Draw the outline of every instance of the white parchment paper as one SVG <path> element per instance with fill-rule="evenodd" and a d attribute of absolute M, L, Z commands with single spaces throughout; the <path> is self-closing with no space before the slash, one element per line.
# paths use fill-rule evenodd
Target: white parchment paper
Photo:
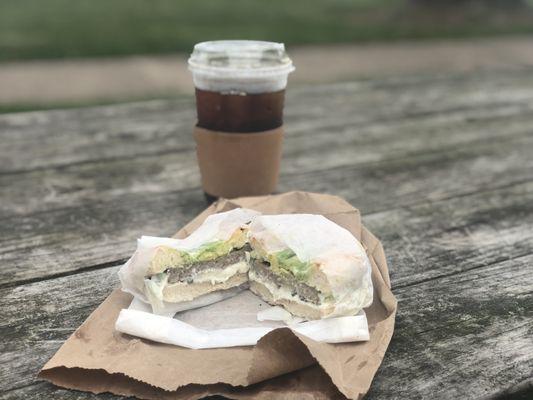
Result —
<path fill-rule="evenodd" d="M 368 324 L 363 309 L 372 303 L 372 284 L 370 276 L 370 263 L 362 246 L 352 234 L 321 215 L 301 214 L 262 216 L 256 211 L 238 208 L 231 211 L 209 216 L 200 227 L 185 239 L 143 237 L 139 240 L 137 252 L 121 269 L 119 273 L 123 289 L 135 296 L 129 308 L 121 311 L 116 322 L 116 329 L 121 332 L 159 342 L 195 349 L 255 345 L 259 339 L 274 329 L 287 327 L 316 341 L 334 343 L 364 341 L 369 339 Z M 184 250 L 194 249 L 202 244 L 216 240 L 227 240 L 235 230 L 251 220 L 250 236 L 263 244 L 268 251 L 277 251 L 287 248 L 292 249 L 302 261 L 320 262 L 336 298 L 335 312 L 328 318 L 314 321 L 305 321 L 292 315 L 280 307 L 272 307 L 251 292 L 242 288 L 235 288 L 227 291 L 210 293 L 192 301 L 176 304 L 166 303 L 158 310 L 153 310 L 143 292 L 143 283 L 151 253 L 158 246 L 163 245 Z"/>
<path fill-rule="evenodd" d="M 358 315 L 332 318 L 313 321 L 299 322 L 288 317 L 280 307 L 272 307 L 249 291 L 245 290 L 231 298 L 197 309 L 180 312 L 173 318 L 152 314 L 150 306 L 134 298 L 129 308 L 121 311 L 115 325 L 117 331 L 158 342 L 196 349 L 214 348 L 255 345 L 260 338 L 276 328 L 287 327 L 316 341 L 334 343 L 365 341 L 369 339 L 368 325 L 365 313 L 361 311 Z M 268 320 L 258 321 L 258 314 L 261 319 L 268 318 L 285 319 L 289 322 Z"/>
<path fill-rule="evenodd" d="M 185 239 L 143 236 L 137 241 L 137 249 L 133 255 L 120 269 L 118 273 L 123 291 L 127 292 L 146 303 L 150 302 L 144 290 L 144 282 L 149 265 L 157 246 L 165 246 L 180 250 L 190 251 L 197 248 L 204 244 L 219 240 L 228 240 L 235 231 L 249 222 L 260 213 L 256 211 L 242 208 L 238 208 L 230 211 L 210 215 L 201 226 Z M 180 311 L 204 306 L 233 296 L 243 290 L 242 288 L 234 288 L 229 290 L 210 293 L 204 295 L 191 301 L 176 304 L 165 302 L 151 305 L 155 308 L 151 311 L 164 316 L 168 316 Z"/>
<path fill-rule="evenodd" d="M 267 253 L 274 253 L 289 248 L 295 253 L 300 261 L 317 263 L 327 280 L 335 300 L 335 308 L 327 317 L 350 316 L 371 305 L 373 298 L 373 289 L 371 275 L 371 265 L 367 255 L 361 243 L 347 230 L 321 215 L 311 214 L 280 214 L 278 215 L 259 215 L 254 218 L 251 224 L 248 237 L 260 244 Z"/>

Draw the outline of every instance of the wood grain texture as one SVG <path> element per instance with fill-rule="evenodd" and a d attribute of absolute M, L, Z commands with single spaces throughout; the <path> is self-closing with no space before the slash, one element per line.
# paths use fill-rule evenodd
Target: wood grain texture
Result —
<path fill-rule="evenodd" d="M 288 92 L 283 172 L 280 181 L 280 192 L 295 189 L 338 194 L 362 210 L 365 225 L 382 240 L 389 262 L 394 293 L 399 297 L 399 311 L 395 335 L 368 398 L 494 398 L 516 388 L 531 393 L 533 362 L 533 148 L 533 74 L 523 71 L 395 78 L 299 88 Z M 116 267 L 133 252 L 136 237 L 142 234 L 169 235 L 205 208 L 190 134 L 194 118 L 192 98 L 170 100 L 83 109 L 0 115 L 0 334 L 3 338 L 0 359 L 0 398 L 116 398 L 63 390 L 35 380 L 35 373 L 62 343 L 117 284 Z"/>
<path fill-rule="evenodd" d="M 68 390 L 54 386 L 47 382 L 41 382 L 13 390 L 0 393 L 0 399 L 5 400 L 32 399 L 41 400 L 58 399 L 81 400 L 116 400 L 123 399 L 125 397 L 113 395 L 108 393 L 100 394 L 94 394 L 80 391 Z"/>
<path fill-rule="evenodd" d="M 473 127 L 468 122 L 452 127 L 457 133 L 454 137 L 433 127 L 434 135 L 445 139 L 438 141 L 425 141 L 413 134 L 413 121 L 404 128 L 398 123 L 382 128 L 391 135 L 380 141 L 370 134 L 356 130 L 341 134 L 329 134 L 320 136 L 321 140 L 294 137 L 289 132 L 285 141 L 285 153 L 281 180 L 283 185 L 299 184 L 305 179 L 319 174 L 325 178 L 319 181 L 326 190 L 329 180 L 337 178 L 349 179 L 360 169 L 367 174 L 382 165 L 389 166 L 388 171 L 377 171 L 384 177 L 398 169 L 412 168 L 420 165 L 426 167 L 431 163 L 447 161 L 449 165 L 470 158 L 483 157 L 476 161 L 477 173 L 498 172 L 509 172 L 507 177 L 512 177 L 512 168 L 532 166 L 526 150 L 532 147 L 530 127 L 531 118 L 530 114 L 500 119 L 497 124 L 489 120 L 480 121 Z M 124 194 L 147 193 L 155 194 L 199 187 L 199 175 L 194 152 L 190 151 L 150 156 L 140 155 L 132 158 L 105 160 L 71 165 L 58 168 L 51 167 L 22 173 L 0 175 L 0 194 L 5 201 L 0 204 L 0 217 L 41 211 L 119 196 Z M 487 132 L 490 128 L 499 135 L 487 141 Z M 471 166 L 466 164 L 465 172 L 469 172 Z M 329 148 L 332 152 L 324 153 L 323 148 Z M 142 150 L 142 141 L 138 150 Z"/>
<path fill-rule="evenodd" d="M 410 398 L 427 398 L 434 395 L 438 398 L 473 398 L 482 391 L 487 395 L 529 379 L 533 361 L 533 353 L 529 351 L 533 343 L 530 333 L 533 329 L 533 254 L 460 274 L 431 280 L 420 284 L 395 290 L 399 303 L 396 332 L 374 389 L 376 398 L 387 398 L 400 395 Z M 30 385 L 42 364 L 58 349 L 61 344 L 117 284 L 116 268 L 92 271 L 0 291 L 0 308 L 6 312 L 0 328 L 6 351 L 1 355 L 0 363 L 13 367 L 1 370 L 0 379 L 5 390 Z M 25 313 L 20 312 L 21 301 L 25 303 Z M 462 384 L 450 387 L 454 381 Z"/>
<path fill-rule="evenodd" d="M 390 149 L 421 151 L 421 146 L 438 149 L 444 141 L 450 145 L 468 142 L 471 132 L 457 128 L 456 124 L 469 123 L 473 128 L 478 120 L 492 121 L 497 125 L 502 119 L 527 115 L 533 105 L 533 90 L 529 89 L 533 80 L 528 72 L 522 73 L 469 75 L 464 77 L 435 77 L 411 79 L 395 79 L 301 88 L 288 92 L 286 112 L 287 140 L 297 140 L 302 147 L 294 146 L 294 152 L 307 152 L 311 148 L 322 148 L 323 143 L 337 144 L 339 149 L 346 150 L 346 144 L 365 145 L 362 150 L 384 143 Z M 0 166 L 3 173 L 69 165 L 88 162 L 164 154 L 171 154 L 192 149 L 191 128 L 194 122 L 193 97 L 174 101 L 159 101 L 82 109 L 0 115 Z M 404 144 L 401 138 L 402 128 L 413 139 L 423 139 L 423 143 L 414 144 L 412 139 Z M 485 133 L 485 137 L 506 135 L 496 128 Z M 376 161 L 376 155 L 366 158 L 365 151 L 359 151 L 356 158 Z M 354 161 L 354 154 L 350 153 L 347 161 Z M 293 150 L 285 154 L 292 160 Z"/>
<path fill-rule="evenodd" d="M 0 285 L 14 284 L 123 260 L 133 250 L 133 240 L 143 232 L 158 235 L 169 234 L 204 206 L 190 132 L 191 120 L 181 117 L 194 112 L 178 111 L 189 103 L 183 102 L 157 102 L 79 110 L 7 115 L 0 118 L 7 127 L 1 134 L 8 140 L 0 141 L 6 162 L 1 164 L 5 173 L 0 175 L 0 240 L 5 244 L 0 250 L 0 261 L 5 265 L 0 274 Z M 526 76 L 497 77 L 510 87 L 501 90 L 492 80 L 479 78 L 473 83 L 459 79 L 386 82 L 326 86 L 322 88 L 329 102 L 319 102 L 316 88 L 302 89 L 295 93 L 289 113 L 292 126 L 286 140 L 280 191 L 297 189 L 337 194 L 347 198 L 366 214 L 508 185 L 531 179 L 533 166 L 533 137 L 531 133 L 533 94 L 523 88 Z M 31 154 L 36 164 L 24 172 L 14 154 L 24 157 Z M 25 146 L 34 142 L 31 152 L 10 148 L 19 136 Z M 122 135 L 133 125 L 137 126 L 136 135 Z M 42 134 L 43 130 L 60 132 L 59 136 Z M 61 132 L 69 131 L 68 146 L 58 147 L 68 139 Z M 352 115 L 356 106 L 368 113 Z M 9 173 L 8 165 L 14 165 L 19 173 Z M 391 110 L 392 115 L 382 115 L 383 109 Z M 382 107 L 375 107 L 378 101 L 385 103 Z"/>
<path fill-rule="evenodd" d="M 394 291 L 399 301 L 399 310 L 394 338 L 368 398 L 440 398 L 447 399 L 487 397 L 497 395 L 502 389 L 532 381 L 533 361 L 533 270 L 533 256 L 529 255 L 460 274 L 435 279 L 413 286 L 399 288 Z"/>
<path fill-rule="evenodd" d="M 397 246 L 401 255 L 403 246 L 410 243 L 422 263 L 426 260 L 426 247 L 436 248 L 433 254 L 441 254 L 443 268 L 448 268 L 447 254 L 459 251 L 470 251 L 463 261 L 473 262 L 475 257 L 491 261 L 490 254 L 511 255 L 531 250 L 531 214 L 527 214 L 528 204 L 532 204 L 531 184 L 526 183 L 533 171 L 532 161 L 528 154 L 533 150 L 531 137 L 517 141 L 462 151 L 462 156 L 442 154 L 432 156 L 346 170 L 330 170 L 304 178 L 300 175 L 292 187 L 298 189 L 339 194 L 360 208 L 367 217 L 372 230 L 384 240 L 390 257 L 395 257 Z M 133 251 L 136 238 L 142 234 L 169 235 L 205 207 L 200 189 L 179 192 L 122 194 L 99 199 L 82 200 L 80 205 L 32 213 L 27 216 L 12 216 L 3 219 L 6 229 L 0 230 L 0 256 L 4 265 L 0 273 L 0 280 L 4 285 L 66 273 L 93 266 L 105 265 L 126 259 Z M 424 238 L 431 232 L 426 226 L 449 223 L 446 232 L 439 231 L 434 243 Z M 429 267 L 419 269 L 419 277 L 409 267 L 397 269 L 410 279 L 424 279 Z M 509 228 L 501 233 L 506 240 L 496 241 L 502 218 Z M 408 266 L 414 263 L 410 255 L 396 257 Z M 486 219 L 498 213 L 499 217 L 484 224 L 474 219 L 479 217 Z M 403 279 L 393 267 L 391 272 L 398 285 Z M 490 240 L 491 249 L 486 250 L 482 241 L 477 242 L 481 237 Z M 497 148 L 503 150 L 504 155 L 493 154 Z M 437 201 L 442 198 L 452 200 L 441 204 Z M 499 192 L 489 186 L 502 187 Z M 468 218 L 471 226 L 464 227 Z M 373 218 L 372 213 L 381 213 Z"/>
<path fill-rule="evenodd" d="M 393 287 L 403 287 L 435 278 L 489 265 L 533 253 L 533 181 L 509 187 L 431 203 L 424 203 L 416 206 L 388 211 L 371 215 L 363 219 L 367 227 L 379 237 L 387 251 L 387 255 L 391 265 L 390 270 Z"/>

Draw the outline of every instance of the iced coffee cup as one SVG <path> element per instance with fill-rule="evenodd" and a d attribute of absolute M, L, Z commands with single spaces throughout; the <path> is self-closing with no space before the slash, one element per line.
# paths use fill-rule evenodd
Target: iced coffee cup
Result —
<path fill-rule="evenodd" d="M 194 133 L 197 145 L 197 152 L 204 190 L 209 196 L 230 198 L 242 196 L 261 195 L 272 193 L 276 187 L 281 155 L 281 145 L 283 134 L 283 107 L 288 75 L 294 68 L 281 43 L 239 40 L 202 42 L 196 45 L 188 61 L 195 87 L 198 122 Z"/>

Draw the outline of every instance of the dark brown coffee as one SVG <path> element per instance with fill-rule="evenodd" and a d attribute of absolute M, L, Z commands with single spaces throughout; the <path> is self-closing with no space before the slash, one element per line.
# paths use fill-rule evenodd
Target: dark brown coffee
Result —
<path fill-rule="evenodd" d="M 196 98 L 198 121 L 198 126 L 207 129 L 216 131 L 240 133 L 255 132 L 259 132 L 274 129 L 280 127 L 283 123 L 283 111 L 285 90 L 270 93 L 250 94 L 227 94 L 211 91 L 196 89 Z"/>

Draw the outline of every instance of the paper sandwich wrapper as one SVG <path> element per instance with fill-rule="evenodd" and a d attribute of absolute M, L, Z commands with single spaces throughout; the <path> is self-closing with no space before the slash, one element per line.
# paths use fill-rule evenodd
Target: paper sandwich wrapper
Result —
<path fill-rule="evenodd" d="M 390 282 L 385 256 L 381 244 L 361 223 L 359 211 L 339 197 L 302 192 L 291 192 L 286 194 L 217 201 L 178 232 L 176 236 L 183 238 L 195 230 L 208 215 L 238 207 L 252 208 L 266 214 L 283 213 L 314 213 L 323 215 L 352 232 L 363 244 L 372 265 L 372 279 L 374 287 L 374 302 L 366 311 L 371 339 L 366 342 L 331 344 L 316 342 L 287 328 L 276 329 L 260 339 L 257 345 L 230 348 L 194 350 L 149 341 L 116 332 L 114 325 L 120 310 L 129 306 L 132 296 L 116 289 L 71 336 L 41 370 L 38 376 L 60 386 L 97 393 L 107 392 L 146 399 L 196 399 L 211 395 L 221 395 L 236 399 L 320 399 L 343 398 L 359 399 L 367 392 L 384 355 L 393 333 L 397 303 L 390 289 Z"/>
<path fill-rule="evenodd" d="M 215 197 L 233 198 L 241 196 L 255 196 L 273 193 L 276 189 L 281 160 L 283 133 L 283 127 L 261 132 L 247 133 L 230 133 L 213 131 L 198 127 L 194 127 L 194 136 L 196 144 L 198 162 L 201 174 L 202 185 L 205 192 Z"/>

